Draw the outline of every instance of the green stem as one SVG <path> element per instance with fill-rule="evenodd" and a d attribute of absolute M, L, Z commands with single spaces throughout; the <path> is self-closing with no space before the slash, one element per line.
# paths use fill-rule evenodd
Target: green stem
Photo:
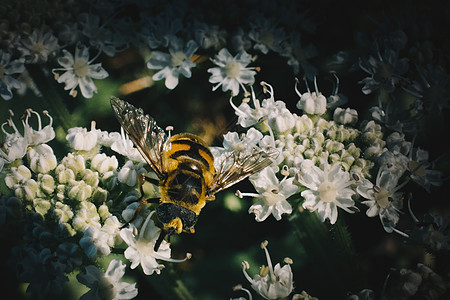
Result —
<path fill-rule="evenodd" d="M 344 295 L 349 291 L 353 290 L 360 287 L 360 283 L 364 276 L 361 272 L 355 271 L 361 268 L 355 254 L 350 236 L 342 220 L 333 225 L 328 225 L 320 221 L 316 213 L 311 213 L 308 211 L 304 211 L 289 218 L 292 227 L 306 254 L 306 263 L 305 268 L 310 275 L 311 284 L 316 285 L 318 281 L 327 283 L 328 288 L 321 297 L 336 297 L 336 295 Z"/>
<path fill-rule="evenodd" d="M 50 112 L 51 116 L 57 118 L 57 123 L 61 125 L 63 129 L 67 132 L 69 128 L 73 128 L 72 118 L 63 100 L 64 96 L 68 97 L 68 95 L 62 95 L 58 86 L 55 80 L 46 76 L 41 66 L 36 64 L 30 64 L 26 66 L 29 73 L 42 95 L 44 100 L 48 105 L 48 109 Z"/>
<path fill-rule="evenodd" d="M 177 267 L 169 263 L 165 263 L 166 267 L 162 270 L 160 275 L 154 276 L 146 276 L 147 281 L 160 296 L 166 299 L 189 300 L 194 300 L 195 298 L 193 297 L 180 278 L 180 274 L 176 269 Z"/>

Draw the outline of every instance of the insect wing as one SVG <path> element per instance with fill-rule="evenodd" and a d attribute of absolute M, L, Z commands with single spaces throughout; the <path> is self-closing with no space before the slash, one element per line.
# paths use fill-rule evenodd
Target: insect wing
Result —
<path fill-rule="evenodd" d="M 163 158 L 164 147 L 166 146 L 167 136 L 163 130 L 159 127 L 151 116 L 145 114 L 141 108 L 137 108 L 127 102 L 112 96 L 111 101 L 111 105 L 116 117 L 121 125 L 129 136 L 141 154 L 159 178 L 163 178 L 163 174 L 165 173 L 165 164 Z"/>
<path fill-rule="evenodd" d="M 212 184 L 209 190 L 209 195 L 211 196 L 218 192 L 231 186 L 253 174 L 258 172 L 272 164 L 274 160 L 278 157 L 279 153 L 276 149 L 266 149 L 256 148 L 250 152 L 241 152 L 235 151 L 225 154 L 219 158 L 220 161 Z"/>

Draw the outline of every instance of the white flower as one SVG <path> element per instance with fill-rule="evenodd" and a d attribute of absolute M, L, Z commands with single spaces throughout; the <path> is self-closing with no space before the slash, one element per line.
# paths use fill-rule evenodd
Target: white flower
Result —
<path fill-rule="evenodd" d="M 274 216 L 276 220 L 281 220 L 282 214 L 285 213 L 289 214 L 292 213 L 292 207 L 286 199 L 297 192 L 298 187 L 293 184 L 294 177 L 287 179 L 286 175 L 280 183 L 272 167 L 267 167 L 260 172 L 251 176 L 249 178 L 256 190 L 258 194 L 237 192 L 240 197 L 245 196 L 249 196 L 257 198 L 259 200 L 249 208 L 249 213 L 255 213 L 255 221 L 262 222 L 271 214 Z"/>
<path fill-rule="evenodd" d="M 81 201 L 80 208 L 73 219 L 72 224 L 75 230 L 80 232 L 84 232 L 89 226 L 93 226 L 100 229 L 101 226 L 99 222 L 101 217 L 98 215 L 96 206 L 92 203 L 87 201 Z"/>
<path fill-rule="evenodd" d="M 211 48 L 217 49 L 225 43 L 226 32 L 224 29 L 220 29 L 218 25 L 210 25 L 202 22 L 194 21 L 195 25 L 194 26 L 194 35 L 197 42 L 200 46 L 205 49 Z"/>
<path fill-rule="evenodd" d="M 116 157 L 114 156 L 109 157 L 104 153 L 98 153 L 93 157 L 91 162 L 91 166 L 93 170 L 97 170 L 99 173 L 104 174 L 111 171 L 115 171 L 116 170 L 118 166 L 118 162 Z"/>
<path fill-rule="evenodd" d="M 122 127 L 121 128 L 121 134 L 116 136 L 116 137 L 110 146 L 111 149 L 116 152 L 120 154 L 129 158 L 130 160 L 138 162 L 145 163 L 146 162 L 144 158 L 142 156 L 139 151 L 134 145 L 134 144 L 125 133 Z M 109 134 L 112 135 L 113 133 Z"/>
<path fill-rule="evenodd" d="M 328 163 L 325 163 L 322 170 L 316 166 L 311 166 L 310 172 L 304 172 L 297 178 L 300 183 L 308 189 L 301 193 L 301 195 L 305 200 L 303 207 L 312 211 L 317 211 L 322 222 L 329 218 L 331 225 L 336 222 L 338 215 L 337 206 L 352 214 L 356 208 L 354 206 L 355 203 L 352 197 L 355 193 L 355 191 L 348 187 L 353 183 L 348 172 L 343 171 L 340 164 L 335 164 L 329 169 Z"/>
<path fill-rule="evenodd" d="M 255 275 L 252 279 L 245 270 L 249 269 L 249 264 L 245 261 L 242 263 L 244 275 L 251 284 L 252 288 L 261 295 L 264 299 L 273 299 L 286 298 L 293 290 L 293 275 L 290 264 L 292 264 L 292 260 L 286 257 L 284 261 L 287 264 L 282 267 L 278 262 L 273 268 L 267 246 L 268 242 L 266 241 L 261 243 L 261 247 L 265 252 L 267 260 L 268 266 L 263 265 L 260 269 L 260 273 Z"/>
<path fill-rule="evenodd" d="M 261 14 L 255 14 L 250 24 L 252 28 L 249 33 L 249 37 L 255 42 L 254 49 L 260 50 L 263 54 L 267 54 L 271 50 L 275 52 L 280 52 L 282 43 L 286 38 L 286 34 L 282 27 L 277 27 L 277 22 L 273 19 L 267 18 Z"/>
<path fill-rule="evenodd" d="M 144 173 L 148 172 L 144 169 L 144 163 L 139 163 L 135 165 L 132 160 L 128 160 L 118 173 L 118 178 L 119 182 L 123 183 L 131 187 L 136 185 L 137 184 L 138 176 L 143 173 Z"/>
<path fill-rule="evenodd" d="M 98 140 L 101 134 L 101 131 L 95 128 L 95 121 L 92 121 L 91 126 L 91 130 L 88 132 L 86 128 L 78 127 L 70 128 L 66 136 L 66 140 L 69 142 L 69 146 L 75 150 L 83 150 L 88 151 L 92 149 L 98 145 Z"/>
<path fill-rule="evenodd" d="M 84 251 L 88 258 L 94 258 L 100 256 L 104 256 L 109 255 L 111 251 L 109 246 L 107 243 L 107 239 L 108 237 L 106 233 L 102 231 L 100 227 L 94 226 L 89 226 L 84 232 L 84 236 L 80 239 L 79 243 L 81 247 Z"/>
<path fill-rule="evenodd" d="M 85 274 L 78 274 L 77 277 L 78 281 L 91 289 L 91 290 L 79 298 L 83 300 L 111 299 L 115 300 L 122 299 L 131 299 L 137 296 L 138 292 L 136 287 L 136 283 L 131 284 L 126 282 L 119 282 L 125 273 L 125 269 L 126 265 L 122 263 L 122 261 L 118 259 L 113 259 L 110 263 L 106 272 L 99 270 L 96 266 L 90 265 L 85 268 L 86 272 Z"/>
<path fill-rule="evenodd" d="M 124 241 L 128 244 L 128 248 L 124 252 L 125 257 L 131 261 L 131 269 L 135 269 L 140 264 L 145 275 L 152 275 L 155 271 L 158 275 L 165 266 L 160 264 L 155 260 L 157 259 L 172 262 L 181 262 L 191 257 L 189 253 L 184 260 L 175 260 L 170 258 L 171 252 L 169 243 L 163 240 L 157 252 L 154 251 L 154 247 L 161 230 L 156 226 L 151 218 L 155 212 L 153 210 L 147 217 L 144 223 L 137 234 L 134 232 L 137 230 L 132 223 L 128 228 L 125 228 L 120 231 L 120 235 Z"/>
<path fill-rule="evenodd" d="M 101 63 L 92 64 L 96 57 L 90 60 L 89 59 L 89 49 L 82 45 L 76 47 L 74 57 L 71 53 L 64 49 L 61 51 L 65 54 L 56 61 L 63 67 L 61 68 L 56 68 L 52 70 L 58 83 L 65 83 L 64 90 L 70 90 L 70 95 L 75 97 L 77 93 L 75 89 L 79 86 L 79 87 L 84 98 L 92 98 L 93 94 L 97 92 L 97 89 L 92 79 L 105 79 L 109 74 L 102 68 Z M 62 75 L 59 75 L 60 70 L 64 72 Z"/>
<path fill-rule="evenodd" d="M 255 79 L 254 78 L 256 72 L 254 67 L 247 67 L 247 65 L 253 61 L 251 55 L 244 51 L 239 52 L 234 58 L 226 48 L 222 48 L 211 61 L 219 67 L 209 68 L 208 71 L 211 75 L 208 82 L 216 84 L 213 88 L 213 92 L 222 85 L 222 91 L 231 91 L 233 95 L 237 95 L 241 86 L 245 93 L 247 91 L 244 84 L 253 84 Z"/>
<path fill-rule="evenodd" d="M 318 90 L 316 82 L 316 77 L 314 77 L 315 91 L 311 93 L 307 84 L 307 87 L 308 92 L 302 94 L 298 91 L 297 87 L 297 83 L 296 81 L 295 89 L 296 93 L 300 96 L 300 100 L 297 104 L 297 108 L 302 109 L 305 113 L 310 114 L 321 115 L 325 113 L 326 111 L 327 100 Z"/>
<path fill-rule="evenodd" d="M 36 173 L 47 173 L 51 170 L 55 169 L 57 165 L 57 160 L 52 148 L 46 144 L 42 144 L 34 148 L 29 149 L 27 155 L 28 159 L 31 170 Z"/>
<path fill-rule="evenodd" d="M 81 33 L 87 37 L 87 39 L 92 47 L 99 50 L 103 52 L 107 55 L 111 57 L 119 51 L 118 47 L 120 47 L 122 43 L 117 39 L 118 34 L 113 32 L 110 28 L 107 27 L 107 22 L 101 23 L 100 17 L 93 14 L 83 13 L 78 16 L 79 22 L 82 28 Z"/>
<path fill-rule="evenodd" d="M 147 20 L 151 23 L 143 27 L 142 37 L 151 49 L 155 49 L 159 47 L 166 48 L 169 44 L 169 42 L 175 38 L 177 33 L 183 28 L 183 24 L 181 19 L 169 14 L 161 14 Z"/>
<path fill-rule="evenodd" d="M 105 256 L 110 254 L 112 248 L 121 241 L 120 236 L 120 229 L 122 225 L 115 216 L 110 216 L 112 217 L 107 218 L 104 224 L 101 228 L 97 226 L 90 226 L 85 230 L 84 234 L 79 243 L 81 247 L 89 258 L 92 258 L 100 256 Z"/>
<path fill-rule="evenodd" d="M 334 112 L 333 114 L 333 118 L 336 123 L 341 124 L 348 124 L 353 125 L 357 122 L 358 118 L 358 114 L 356 110 L 348 108 L 344 109 L 337 107 Z"/>
<path fill-rule="evenodd" d="M 21 83 L 11 75 L 15 74 L 20 74 L 25 72 L 24 62 L 20 59 L 15 60 L 11 60 L 11 54 L 0 49 L 0 95 L 4 100 L 8 100 L 12 99 L 13 95 L 11 89 L 17 89 L 21 88 Z"/>
<path fill-rule="evenodd" d="M 258 148 L 257 144 L 262 140 L 263 136 L 261 132 L 256 129 L 252 127 L 248 130 L 246 134 L 239 137 L 238 132 L 229 132 L 223 136 L 223 147 L 209 147 L 214 157 L 214 165 L 216 169 L 219 169 L 225 159 L 229 161 L 227 163 L 230 167 L 234 160 L 231 153 L 238 153 L 244 155 L 251 153 L 253 149 Z"/>
<path fill-rule="evenodd" d="M 46 63 L 49 56 L 53 54 L 59 50 L 58 40 L 50 30 L 46 32 L 42 29 L 35 29 L 30 35 L 25 38 L 21 40 L 21 45 L 18 46 L 19 50 L 21 51 L 25 58 L 27 63 L 35 64 L 36 63 Z"/>
<path fill-rule="evenodd" d="M 411 174 L 410 173 L 410 178 L 415 182 L 421 186 L 428 192 L 430 193 L 430 189 L 431 185 L 438 186 L 442 185 L 444 179 L 442 178 L 443 174 L 441 171 L 437 170 L 430 169 L 436 162 L 429 162 L 429 153 L 425 150 L 418 148 L 414 148 L 411 146 L 408 156 L 409 161 L 408 164 L 408 170 Z"/>
<path fill-rule="evenodd" d="M 238 124 L 245 128 L 249 127 L 258 123 L 264 121 L 268 114 L 268 110 L 266 107 L 262 107 L 259 100 L 256 98 L 252 85 L 251 88 L 251 92 L 253 103 L 253 109 L 248 103 L 248 98 L 244 98 L 241 104 L 237 107 L 232 101 L 233 97 L 230 97 L 230 104 L 235 111 L 235 113 L 238 117 L 237 125 Z"/>
<path fill-rule="evenodd" d="M 3 144 L 0 148 L 0 172 L 4 163 L 10 163 L 25 156 L 27 149 L 28 145 L 27 138 L 21 135 L 19 131 L 11 119 L 1 125 L 1 128 L 5 136 Z M 8 125 L 14 129 L 14 133 L 9 133 L 4 129 L 5 125 Z"/>
<path fill-rule="evenodd" d="M 53 122 L 53 118 L 49 114 L 47 111 L 43 111 L 43 114 L 49 118 L 49 124 L 42 128 L 42 124 L 40 116 L 37 112 L 27 108 L 26 112 L 27 116 L 26 115 L 25 121 L 26 122 L 22 121 L 24 128 L 24 135 L 27 139 L 28 145 L 35 145 L 44 144 L 52 140 L 55 136 L 55 132 L 52 126 Z M 37 130 L 33 129 L 28 123 L 30 117 L 32 113 L 36 115 L 38 124 Z"/>
<path fill-rule="evenodd" d="M 158 51 L 152 52 L 152 56 L 148 62 L 147 67 L 154 70 L 161 70 L 152 76 L 153 80 L 158 81 L 166 77 L 165 84 L 168 89 L 173 89 L 178 85 L 179 79 L 179 75 L 181 74 L 187 78 L 190 78 L 192 74 L 190 69 L 196 65 L 190 58 L 197 50 L 198 46 L 196 42 L 192 40 L 188 41 L 186 46 L 183 50 L 183 44 L 181 39 L 173 38 L 170 44 L 169 53 L 165 53 Z"/>
<path fill-rule="evenodd" d="M 403 193 L 397 191 L 401 188 L 408 182 L 406 181 L 397 187 L 398 177 L 394 175 L 394 176 L 388 171 L 380 168 L 376 178 L 376 184 L 371 183 L 368 179 L 364 179 L 358 186 L 356 190 L 363 197 L 368 200 L 361 202 L 369 207 L 366 212 L 367 216 L 374 217 L 378 215 L 385 230 L 387 232 L 397 231 L 395 227 L 399 219 L 399 211 L 402 206 L 402 197 Z"/>

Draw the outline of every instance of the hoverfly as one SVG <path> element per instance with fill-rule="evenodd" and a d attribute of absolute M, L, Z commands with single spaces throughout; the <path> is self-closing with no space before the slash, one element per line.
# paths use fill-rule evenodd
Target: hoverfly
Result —
<path fill-rule="evenodd" d="M 141 195 L 140 203 L 136 211 L 135 217 L 144 203 L 160 203 L 156 210 L 156 214 L 163 227 L 154 248 L 157 252 L 164 237 L 183 232 L 194 233 L 194 226 L 201 210 L 208 201 L 214 200 L 216 193 L 240 181 L 270 165 L 279 153 L 274 149 L 266 149 L 256 148 L 251 153 L 231 152 L 220 164 L 216 170 L 214 166 L 214 158 L 210 150 L 198 136 L 186 133 L 169 136 L 159 127 L 151 116 L 144 114 L 143 110 L 115 97 L 111 97 L 111 105 L 116 117 L 143 157 L 157 176 L 158 180 L 143 174 L 140 179 L 139 184 Z M 159 186 L 160 198 L 144 199 L 143 180 Z"/>

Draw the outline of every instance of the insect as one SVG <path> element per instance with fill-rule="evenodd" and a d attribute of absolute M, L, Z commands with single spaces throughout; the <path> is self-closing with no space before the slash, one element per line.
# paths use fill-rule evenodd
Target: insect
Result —
<path fill-rule="evenodd" d="M 156 214 L 163 226 L 154 247 L 157 252 L 164 237 L 183 232 L 194 233 L 194 228 L 201 210 L 207 202 L 215 199 L 215 194 L 224 189 L 269 166 L 278 155 L 276 149 L 266 149 L 256 148 L 250 152 L 231 151 L 220 163 L 216 169 L 214 165 L 214 158 L 210 150 L 198 136 L 186 133 L 178 134 L 172 136 L 168 135 L 159 127 L 151 116 L 144 114 L 143 110 L 115 97 L 111 97 L 111 105 L 117 119 L 153 171 L 157 175 L 158 180 L 142 173 L 139 182 L 139 186 L 141 194 L 140 203 L 136 211 L 135 216 L 145 203 L 160 203 L 156 209 Z M 158 198 L 144 199 L 144 192 L 142 187 L 144 180 L 157 185 L 161 196 Z"/>

